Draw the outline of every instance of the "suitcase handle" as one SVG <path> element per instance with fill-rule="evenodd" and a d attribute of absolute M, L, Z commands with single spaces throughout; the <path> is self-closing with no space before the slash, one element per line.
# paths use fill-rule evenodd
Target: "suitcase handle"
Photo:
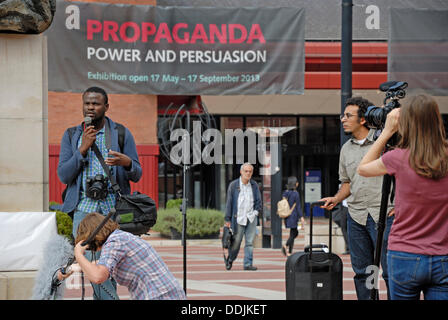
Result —
<path fill-rule="evenodd" d="M 325 204 L 325 201 L 317 201 L 319 202 L 314 202 L 310 204 L 310 245 L 309 243 L 310 251 L 309 249 L 310 255 L 310 261 L 311 259 L 313 245 L 312 243 L 313 227 L 313 208 L 316 206 L 321 206 Z M 330 210 L 329 219 L 329 253 L 333 252 L 332 251 L 332 237 L 331 233 L 332 221 L 332 214 Z"/>
<path fill-rule="evenodd" d="M 318 251 L 329 252 L 329 249 L 328 251 L 324 250 L 329 248 L 324 244 L 313 244 L 312 247 L 314 249 L 322 249 Z M 310 250 L 310 246 L 308 245 L 304 247 L 304 251 L 306 252 L 309 252 Z"/>

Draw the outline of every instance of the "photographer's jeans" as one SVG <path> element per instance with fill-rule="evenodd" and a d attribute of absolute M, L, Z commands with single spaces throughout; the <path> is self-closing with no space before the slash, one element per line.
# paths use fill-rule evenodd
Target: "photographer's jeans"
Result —
<path fill-rule="evenodd" d="M 350 254 L 353 271 L 355 272 L 354 281 L 358 300 L 369 300 L 370 298 L 371 290 L 366 283 L 366 281 L 370 274 L 366 272 L 366 268 L 374 264 L 375 249 L 377 236 L 377 225 L 369 213 L 366 226 L 359 224 L 353 220 L 349 213 L 347 216 L 347 230 Z M 387 245 L 387 240 L 394 216 L 391 217 L 387 217 L 385 231 L 384 229 L 381 257 L 381 266 L 383 271 L 382 276 L 388 288 L 387 255 L 386 257 Z"/>
<path fill-rule="evenodd" d="M 435 256 L 415 254 L 397 251 L 388 251 L 387 256 L 389 271 L 389 284 L 391 300 L 420 300 L 420 292 L 423 292 L 425 300 L 448 300 L 448 255 Z"/>
<path fill-rule="evenodd" d="M 91 283 L 93 290 L 93 300 L 119 300 L 117 292 L 117 286 L 116 281 L 112 278 L 111 278 L 100 284 L 95 284 Z M 89 212 L 85 212 L 76 210 L 74 213 L 73 222 L 73 236 L 76 238 L 77 229 L 80 223 Z M 93 256 L 91 251 L 86 251 L 85 256 L 90 261 L 95 261 L 99 260 L 100 255 L 102 251 L 97 251 Z"/>
<path fill-rule="evenodd" d="M 256 217 L 253 222 L 247 221 L 246 227 L 238 224 L 237 223 L 237 228 L 234 242 L 229 253 L 229 261 L 234 262 L 238 255 L 243 237 L 243 234 L 245 238 L 244 257 L 243 263 L 244 267 L 252 266 L 253 262 L 253 244 L 256 233 L 257 219 Z"/>

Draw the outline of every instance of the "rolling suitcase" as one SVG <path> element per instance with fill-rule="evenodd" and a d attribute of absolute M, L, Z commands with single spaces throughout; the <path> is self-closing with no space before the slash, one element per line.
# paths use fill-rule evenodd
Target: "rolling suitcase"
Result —
<path fill-rule="evenodd" d="M 310 205 L 310 244 L 305 248 L 304 252 L 297 252 L 288 257 L 285 268 L 286 292 L 286 300 L 342 300 L 343 296 L 342 278 L 343 276 L 343 263 L 339 256 L 331 252 L 331 237 L 332 217 L 330 212 L 329 225 L 330 223 L 329 232 L 330 237 L 329 244 L 329 248 L 325 245 L 313 245 L 312 241 L 313 213 L 313 208 L 318 205 L 323 205 L 323 202 L 315 202 Z"/>

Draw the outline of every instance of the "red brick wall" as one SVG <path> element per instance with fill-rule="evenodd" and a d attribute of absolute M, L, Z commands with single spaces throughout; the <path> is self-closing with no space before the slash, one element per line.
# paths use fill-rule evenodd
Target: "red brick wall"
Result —
<path fill-rule="evenodd" d="M 108 94 L 109 100 L 109 111 L 105 114 L 114 121 L 121 123 L 127 127 L 133 135 L 137 145 L 157 144 L 157 96 L 153 95 L 128 95 Z M 83 118 L 82 111 L 82 93 L 48 92 L 48 126 L 49 144 L 60 144 L 61 139 L 64 132 L 68 127 L 76 125 L 82 122 Z"/>
<path fill-rule="evenodd" d="M 153 95 L 119 95 L 109 94 L 109 100 L 110 108 L 107 114 L 112 120 L 119 122 L 126 126 L 132 133 L 135 139 L 137 145 L 146 145 L 157 144 L 157 96 Z M 82 101 L 80 93 L 49 92 L 48 97 L 48 126 L 49 144 L 59 144 L 65 129 L 80 123 L 83 119 L 82 112 Z M 81 2 L 92 2 L 115 3 L 142 5 L 156 5 L 156 0 L 104 0 L 100 1 L 90 0 L 81 0 Z"/>
<path fill-rule="evenodd" d="M 108 94 L 109 100 L 109 109 L 106 115 L 116 122 L 120 122 L 128 128 L 134 136 L 143 172 L 142 179 L 136 184 L 131 184 L 132 191 L 137 190 L 147 194 L 158 202 L 158 169 L 157 122 L 157 95 L 134 95 Z M 59 146 L 64 132 L 67 128 L 81 123 L 83 119 L 82 110 L 82 93 L 56 92 L 49 91 L 48 96 L 48 137 L 50 156 L 50 201 L 61 202 L 60 195 L 64 187 L 57 178 L 56 169 L 58 160 Z M 93 2 L 116 3 L 143 5 L 156 5 L 156 0 L 121 0 L 117 1 L 111 0 L 96 1 L 92 0 L 79 0 L 83 2 Z"/>

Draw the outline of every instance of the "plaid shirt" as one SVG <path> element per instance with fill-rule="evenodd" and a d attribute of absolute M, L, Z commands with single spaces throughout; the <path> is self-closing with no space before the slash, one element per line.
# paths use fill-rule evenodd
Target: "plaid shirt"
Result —
<path fill-rule="evenodd" d="M 127 287 L 132 299 L 145 300 L 182 300 L 186 299 L 184 292 L 176 279 L 158 254 L 150 244 L 140 238 L 135 236 L 130 233 L 119 230 L 115 230 L 110 235 L 102 247 L 101 254 L 98 264 L 103 265 L 108 269 L 110 274 L 119 284 Z"/>
<path fill-rule="evenodd" d="M 106 175 L 101 165 L 92 148 L 89 148 L 87 155 L 88 165 L 84 167 L 82 174 L 82 183 L 80 201 L 77 207 L 78 210 L 89 213 L 92 212 L 100 212 L 104 214 L 108 214 L 111 208 L 115 207 L 115 195 L 112 190 L 110 181 L 108 178 L 108 194 L 105 200 L 94 200 L 86 196 L 86 181 L 88 177 L 93 177 L 98 174 Z M 105 141 L 105 126 L 96 135 L 96 143 L 104 159 L 108 156 L 108 152 Z M 81 135 L 78 142 L 78 149 L 82 142 L 82 135 Z M 113 170 L 110 170 L 112 175 Z"/>

